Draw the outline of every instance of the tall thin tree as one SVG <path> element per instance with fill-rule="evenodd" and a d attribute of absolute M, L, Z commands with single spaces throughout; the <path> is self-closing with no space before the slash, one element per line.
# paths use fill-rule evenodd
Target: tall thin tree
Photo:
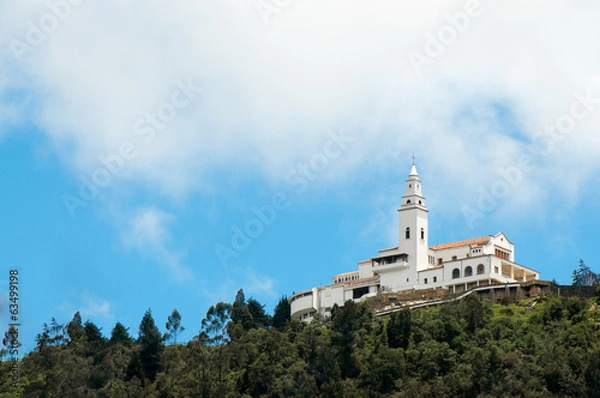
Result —
<path fill-rule="evenodd" d="M 180 333 L 186 329 L 181 325 L 181 320 L 182 318 L 180 314 L 177 309 L 174 309 L 168 319 L 165 325 L 167 331 L 165 334 L 165 340 L 173 339 L 173 344 L 177 344 L 177 338 Z"/>

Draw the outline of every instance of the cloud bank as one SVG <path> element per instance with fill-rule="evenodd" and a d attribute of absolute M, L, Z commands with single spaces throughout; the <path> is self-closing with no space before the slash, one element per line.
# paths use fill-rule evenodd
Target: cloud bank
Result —
<path fill-rule="evenodd" d="M 478 211 L 479 190 L 486 191 L 526 154 L 536 167 L 523 171 L 517 199 L 506 202 L 510 209 L 529 209 L 555 191 L 567 197 L 586 189 L 583 183 L 599 169 L 600 149 L 600 53 L 596 50 L 600 29 L 597 20 L 600 4 L 587 1 L 478 2 L 472 1 L 419 2 L 375 1 L 277 1 L 152 2 L 107 0 L 102 2 L 56 0 L 47 2 L 3 2 L 0 6 L 2 59 L 0 124 L 32 123 L 48 137 L 51 146 L 74 172 L 90 177 L 102 164 L 99 158 L 118 154 L 123 143 L 131 143 L 139 153 L 114 179 L 114 185 L 133 181 L 176 197 L 207 188 L 212 171 L 220 170 L 233 175 L 259 175 L 274 183 L 282 182 L 283 172 L 321 147 L 330 129 L 344 128 L 360 139 L 360 145 L 346 154 L 337 177 L 341 180 L 358 173 L 393 172 L 403 179 L 408 156 L 415 150 L 420 166 L 430 170 L 429 185 L 442 192 L 454 192 L 452 200 L 435 203 L 440 208 L 465 203 Z M 580 95 L 588 98 L 588 113 L 563 132 L 552 132 Z M 201 88 L 174 115 L 165 108 L 183 80 Z M 153 138 L 139 132 L 139 122 L 155 118 Z M 45 35 L 34 42 L 36 28 Z M 48 15 L 56 15 L 57 26 Z"/>

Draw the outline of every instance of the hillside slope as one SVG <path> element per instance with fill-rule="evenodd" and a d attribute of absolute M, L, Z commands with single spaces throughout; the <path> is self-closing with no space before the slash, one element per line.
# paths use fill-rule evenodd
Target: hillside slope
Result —
<path fill-rule="evenodd" d="M 218 307 L 231 311 L 214 312 L 207 317 L 213 327 L 204 327 L 196 340 L 188 343 L 167 345 L 146 339 L 132 340 L 126 333 L 109 341 L 88 325 L 66 343 L 42 346 L 24 358 L 19 367 L 19 387 L 13 387 L 11 380 L 11 361 L 2 361 L 0 394 L 6 397 L 312 397 L 600 397 L 600 314 L 594 300 L 553 296 L 517 302 L 491 305 L 474 295 L 461 302 L 427 309 L 404 310 L 376 318 L 367 305 L 349 302 L 343 307 L 334 309 L 332 318 L 306 325 L 295 321 L 272 327 L 266 321 L 257 322 L 243 305 Z"/>

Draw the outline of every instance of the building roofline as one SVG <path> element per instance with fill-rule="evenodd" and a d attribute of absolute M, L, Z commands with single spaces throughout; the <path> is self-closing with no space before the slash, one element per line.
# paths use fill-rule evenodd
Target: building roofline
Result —
<path fill-rule="evenodd" d="M 514 245 L 514 243 L 508 238 L 505 233 L 501 231 L 499 232 L 494 235 L 491 236 L 494 237 L 498 237 L 499 235 L 503 235 L 510 244 Z"/>
<path fill-rule="evenodd" d="M 350 271 L 338 274 L 337 274 L 332 278 L 335 278 L 341 276 L 351 275 L 353 274 L 357 274 L 360 272 L 357 270 L 355 271 Z"/>
<path fill-rule="evenodd" d="M 431 246 L 428 248 L 435 251 L 442 250 L 450 248 L 469 246 L 476 244 L 488 243 L 492 237 L 492 235 L 487 235 L 489 236 L 482 237 L 463 240 L 459 241 L 451 242 Z"/>

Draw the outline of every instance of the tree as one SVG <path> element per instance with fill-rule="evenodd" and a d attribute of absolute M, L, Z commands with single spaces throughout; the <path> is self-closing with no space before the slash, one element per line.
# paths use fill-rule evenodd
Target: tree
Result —
<path fill-rule="evenodd" d="M 253 328 L 263 328 L 268 327 L 271 323 L 271 318 L 264 310 L 264 305 L 260 304 L 256 299 L 250 298 L 247 303 L 247 306 L 251 316 L 253 324 L 252 323 Z"/>
<path fill-rule="evenodd" d="M 228 331 L 228 327 L 231 322 L 232 307 L 230 304 L 219 302 L 215 306 L 211 306 L 207 312 L 206 316 L 201 323 L 201 329 L 197 339 L 202 343 L 218 347 L 216 348 L 216 366 L 218 370 L 219 396 L 222 396 L 223 380 L 223 372 L 226 360 L 224 350 L 225 345 L 230 341 Z"/>
<path fill-rule="evenodd" d="M 274 309 L 274 313 L 272 319 L 272 326 L 277 329 L 281 330 L 291 319 L 291 307 L 289 302 L 287 296 L 282 296 Z"/>
<path fill-rule="evenodd" d="M 64 325 L 58 323 L 54 317 L 51 317 L 51 321 L 49 325 L 44 322 L 43 327 L 42 333 L 38 333 L 36 336 L 36 349 L 40 349 L 45 346 L 54 346 L 61 345 L 67 342 L 68 340 L 67 336 L 65 335 L 66 329 Z"/>
<path fill-rule="evenodd" d="M 144 373 L 143 366 L 140 360 L 139 353 L 134 353 L 127 367 L 125 374 L 125 380 L 128 381 L 132 380 L 135 377 L 140 380 L 144 380 Z"/>
<path fill-rule="evenodd" d="M 246 300 L 245 299 L 245 294 L 243 290 L 244 289 L 239 289 L 236 294 L 234 301 L 234 304 L 237 303 L 245 304 Z"/>
<path fill-rule="evenodd" d="M 382 395 L 389 394 L 394 390 L 394 382 L 400 377 L 403 372 L 404 362 L 402 351 L 384 346 L 377 352 L 370 355 L 364 365 L 359 377 L 359 381 L 361 386 L 372 394 L 371 396 L 377 396 L 373 393 L 378 393 Z"/>
<path fill-rule="evenodd" d="M 328 329 L 322 327 L 313 321 L 300 331 L 295 339 L 297 349 L 300 356 L 307 365 L 307 371 L 315 380 L 317 387 L 327 391 L 326 385 L 335 385 L 341 377 L 341 372 L 337 362 L 337 351 L 331 343 L 330 334 Z M 324 396 L 335 396 L 333 391 Z"/>
<path fill-rule="evenodd" d="M 161 368 L 160 359 L 160 354 L 162 350 L 162 336 L 159 330 L 156 326 L 150 310 L 147 310 L 140 324 L 138 342 L 141 344 L 139 356 L 145 376 L 152 382 L 155 380 L 156 375 Z"/>
<path fill-rule="evenodd" d="M 211 306 L 207 312 L 206 317 L 202 320 L 200 333 L 198 337 L 200 341 L 209 345 L 219 345 L 226 344 L 229 340 L 227 329 L 227 327 L 231 320 L 232 305 L 220 302 L 213 306 Z"/>
<path fill-rule="evenodd" d="M 398 312 L 392 313 L 386 328 L 388 339 L 388 343 L 391 348 L 401 348 L 405 349 L 408 347 L 411 330 L 411 315 L 409 309 L 405 308 Z"/>
<path fill-rule="evenodd" d="M 547 297 L 547 301 L 544 307 L 543 318 L 544 323 L 548 323 L 552 321 L 559 321 L 563 319 L 565 306 L 564 303 L 564 298 L 560 296 L 556 296 L 552 295 Z"/>
<path fill-rule="evenodd" d="M 586 265 L 581 258 L 579 261 L 579 268 L 572 272 L 572 286 L 592 286 L 600 284 L 600 275 L 597 274 L 591 271 L 591 269 Z"/>
<path fill-rule="evenodd" d="M 172 338 L 174 344 L 177 344 L 177 338 L 178 334 L 186 329 L 181 325 L 181 316 L 177 309 L 174 309 L 171 314 L 168 318 L 168 320 L 165 325 L 167 331 L 164 337 L 167 341 Z"/>
<path fill-rule="evenodd" d="M 122 344 L 128 346 L 131 344 L 132 340 L 128 332 L 128 328 L 127 328 L 119 322 L 117 322 L 112 330 L 110 340 L 109 339 L 110 344 Z"/>
<path fill-rule="evenodd" d="M 85 335 L 87 338 L 88 342 L 105 342 L 104 338 L 101 333 L 101 328 L 100 328 L 92 322 L 90 321 L 86 321 L 83 328 Z"/>
<path fill-rule="evenodd" d="M 79 310 L 74 315 L 72 320 L 67 324 L 66 329 L 68 335 L 71 341 L 75 341 L 79 339 L 83 336 L 83 329 L 84 329 L 82 320 Z"/>
<path fill-rule="evenodd" d="M 252 315 L 248 307 L 243 290 L 244 289 L 239 289 L 236 295 L 235 299 L 231 308 L 231 319 L 232 323 L 229 328 L 233 328 L 237 324 L 241 324 L 243 329 L 247 331 L 252 328 L 253 322 Z M 230 329 L 230 335 L 232 329 Z"/>
<path fill-rule="evenodd" d="M 464 312 L 466 323 L 466 328 L 468 332 L 473 333 L 478 329 L 484 326 L 489 316 L 491 311 L 485 307 L 479 298 L 479 296 L 475 294 L 470 294 L 466 299 L 464 303 Z"/>
<path fill-rule="evenodd" d="M 358 305 L 353 300 L 347 300 L 341 308 L 334 304 L 331 313 L 332 344 L 338 348 L 338 363 L 343 378 L 354 378 L 360 371 L 355 353 L 355 344 L 358 331 L 362 329 L 366 331 L 370 332 L 369 328 L 372 320 L 372 314 L 365 302 Z"/>

